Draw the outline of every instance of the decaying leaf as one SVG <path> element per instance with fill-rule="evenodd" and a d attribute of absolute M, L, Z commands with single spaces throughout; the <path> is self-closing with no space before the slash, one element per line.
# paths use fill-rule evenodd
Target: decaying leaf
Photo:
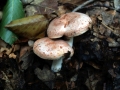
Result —
<path fill-rule="evenodd" d="M 59 16 L 66 13 L 70 12 L 70 10 L 69 10 L 63 5 L 59 6 L 58 5 L 57 15 Z"/>
<path fill-rule="evenodd" d="M 86 85 L 89 89 L 89 90 L 95 90 L 96 86 L 96 85 L 99 80 L 90 81 L 88 78 L 85 83 Z M 91 88 L 92 88 L 93 89 L 91 89 Z"/>
<path fill-rule="evenodd" d="M 7 43 L 6 43 L 2 40 L 0 38 L 0 47 L 6 47 L 7 45 Z"/>
<path fill-rule="evenodd" d="M 43 14 L 50 14 L 56 11 L 58 6 L 58 0 L 34 0 L 31 4 L 35 6 L 36 6 L 36 8 L 38 12 L 38 13 Z"/>
<path fill-rule="evenodd" d="M 53 72 L 52 72 L 48 69 L 45 67 L 44 66 L 43 70 L 42 70 L 38 68 L 34 69 L 36 70 L 34 71 L 38 78 L 43 81 L 47 81 L 54 80 L 55 76 Z"/>
<path fill-rule="evenodd" d="M 20 58 L 24 56 L 26 54 L 24 53 L 30 52 L 31 48 L 30 46 L 23 46 L 22 48 L 21 46 L 20 54 Z"/>
<path fill-rule="evenodd" d="M 17 36 L 13 33 L 7 29 L 6 30 L 5 25 L 9 23 L 13 20 L 17 20 L 16 19 L 24 17 L 24 11 L 22 6 L 22 2 L 21 4 L 20 0 L 7 0 L 7 2 L 5 6 L 3 11 L 3 15 L 2 20 L 0 26 L 0 35 L 1 39 L 8 43 L 12 45 L 17 39 Z"/>
<path fill-rule="evenodd" d="M 20 51 L 20 55 L 19 59 L 20 69 L 22 70 L 26 70 L 32 62 L 33 58 L 32 60 L 32 54 L 31 50 L 32 48 L 28 46 L 22 46 Z"/>
<path fill-rule="evenodd" d="M 32 57 L 31 53 L 32 54 L 30 51 L 27 51 L 23 56 L 19 58 L 20 60 L 20 68 L 21 70 L 25 70 L 29 67 L 33 60 L 31 58 L 30 60 L 30 55 Z"/>
<path fill-rule="evenodd" d="M 20 36 L 30 39 L 35 39 L 39 38 L 44 37 L 46 28 L 47 28 L 48 23 L 48 19 L 46 19 L 44 15 L 33 15 L 35 16 L 31 16 L 16 20 L 15 20 L 11 22 L 7 25 L 6 24 L 6 28 L 10 29 L 11 31 Z"/>

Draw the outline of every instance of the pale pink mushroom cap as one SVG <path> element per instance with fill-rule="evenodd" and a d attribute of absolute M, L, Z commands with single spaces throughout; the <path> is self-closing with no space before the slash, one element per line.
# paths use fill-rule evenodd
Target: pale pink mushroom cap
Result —
<path fill-rule="evenodd" d="M 52 60 L 56 60 L 63 56 L 65 55 L 63 54 L 70 52 L 70 57 L 73 55 L 74 51 L 73 50 L 69 45 L 69 44 L 62 40 L 51 40 L 50 38 L 46 37 L 45 38 L 39 39 L 36 41 L 35 42 L 33 48 L 34 53 L 40 57 L 44 59 Z"/>
<path fill-rule="evenodd" d="M 52 21 L 51 22 L 49 25 L 47 32 L 48 37 L 51 38 L 59 38 L 63 36 L 72 37 L 74 37 L 80 35 L 84 33 L 88 30 L 88 28 L 90 25 L 92 21 L 90 17 L 88 15 L 81 13 L 75 12 L 71 12 L 69 13 L 68 13 L 61 15 L 61 17 L 56 18 Z"/>

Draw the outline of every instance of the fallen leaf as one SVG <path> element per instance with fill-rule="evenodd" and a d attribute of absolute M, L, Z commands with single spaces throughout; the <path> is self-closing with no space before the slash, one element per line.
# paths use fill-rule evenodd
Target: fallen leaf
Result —
<path fill-rule="evenodd" d="M 22 70 L 26 70 L 31 64 L 33 60 L 32 57 L 32 53 L 30 51 L 26 51 L 24 55 L 22 55 L 19 59 L 20 69 Z"/>
<path fill-rule="evenodd" d="M 0 50 L 0 52 L 6 52 L 4 53 L 8 55 L 12 52 L 12 48 L 1 47 Z"/>
<path fill-rule="evenodd" d="M 99 80 L 90 81 L 88 78 L 85 83 L 85 84 L 89 89 L 90 90 L 95 90 L 96 86 L 96 85 Z"/>
<path fill-rule="evenodd" d="M 7 45 L 7 43 L 6 43 L 2 40 L 0 38 L 0 47 L 6 47 Z"/>
<path fill-rule="evenodd" d="M 31 4 L 35 6 L 37 7 L 35 8 L 39 9 L 37 11 L 41 14 L 50 14 L 56 11 L 58 6 L 58 0 L 34 0 Z"/>
<path fill-rule="evenodd" d="M 11 58 L 16 59 L 17 55 L 14 54 L 14 53 L 10 53 L 12 54 L 9 54 L 9 58 Z"/>
<path fill-rule="evenodd" d="M 66 13 L 71 12 L 63 5 L 59 6 L 58 5 L 57 15 L 59 16 Z"/>
<path fill-rule="evenodd" d="M 20 58 L 24 56 L 26 54 L 24 53 L 30 52 L 31 48 L 30 46 L 23 46 L 22 48 L 21 46 L 20 54 Z"/>
<path fill-rule="evenodd" d="M 49 81 L 54 80 L 55 76 L 53 72 L 50 71 L 52 70 L 50 70 L 45 67 L 44 67 L 42 71 L 40 68 L 36 68 L 34 71 L 38 78 L 43 81 Z"/>
<path fill-rule="evenodd" d="M 12 45 L 13 51 L 14 52 L 21 50 L 20 49 L 20 45 L 18 44 L 14 44 L 16 45 Z"/>
<path fill-rule="evenodd" d="M 6 24 L 6 28 L 10 29 L 11 31 L 20 36 L 30 39 L 34 39 L 41 38 L 45 36 L 45 31 L 47 27 L 48 23 L 48 19 L 45 19 L 47 18 L 43 15 L 33 15 L 35 16 L 31 16 L 20 19 L 15 20 L 11 22 L 7 25 Z"/>

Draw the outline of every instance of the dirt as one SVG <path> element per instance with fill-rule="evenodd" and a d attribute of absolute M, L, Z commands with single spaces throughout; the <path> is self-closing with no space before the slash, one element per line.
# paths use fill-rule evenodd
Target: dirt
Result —
<path fill-rule="evenodd" d="M 120 9 L 117 5 L 113 0 L 98 0 L 100 1 L 95 1 L 83 7 L 76 12 L 80 12 L 85 13 L 90 16 L 92 20 L 92 24 L 88 31 L 82 35 L 76 37 L 75 36 L 73 45 L 74 53 L 73 57 L 69 60 L 64 59 L 62 65 L 62 69 L 58 72 L 56 73 L 52 71 L 51 70 L 52 61 L 43 59 L 34 54 L 33 50 L 31 46 L 28 46 L 27 40 L 23 39 L 18 43 L 11 46 L 7 44 L 1 40 L 0 43 L 0 50 L 3 50 L 0 54 L 0 90 L 120 90 Z M 33 2 L 28 0 L 28 3 L 23 3 L 24 7 L 24 9 L 26 12 L 26 16 L 30 16 L 36 14 L 46 14 L 50 21 L 54 18 L 62 14 L 67 12 L 71 12 L 74 8 L 81 4 L 83 4 L 83 0 L 53 0 L 51 1 L 47 0 L 43 0 L 43 2 L 38 2 L 37 0 L 33 0 Z M 17 56 L 14 58 L 9 57 L 9 53 L 13 53 Z M 1 6 L 0 7 L 1 12 L 5 4 Z M 51 4 L 53 1 L 53 5 Z M 47 9 L 46 11 L 44 10 Z M 3 49 L 4 46 L 4 50 Z"/>

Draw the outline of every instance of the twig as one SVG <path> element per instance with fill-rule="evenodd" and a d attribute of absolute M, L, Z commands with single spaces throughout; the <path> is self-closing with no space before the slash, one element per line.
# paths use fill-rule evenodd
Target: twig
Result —
<path fill-rule="evenodd" d="M 104 23 L 102 22 L 100 23 L 108 29 L 112 31 L 115 31 Z"/>
<path fill-rule="evenodd" d="M 84 6 L 94 1 L 95 0 L 90 0 L 88 1 L 87 1 L 75 8 L 72 12 L 75 12 L 80 9 Z"/>

